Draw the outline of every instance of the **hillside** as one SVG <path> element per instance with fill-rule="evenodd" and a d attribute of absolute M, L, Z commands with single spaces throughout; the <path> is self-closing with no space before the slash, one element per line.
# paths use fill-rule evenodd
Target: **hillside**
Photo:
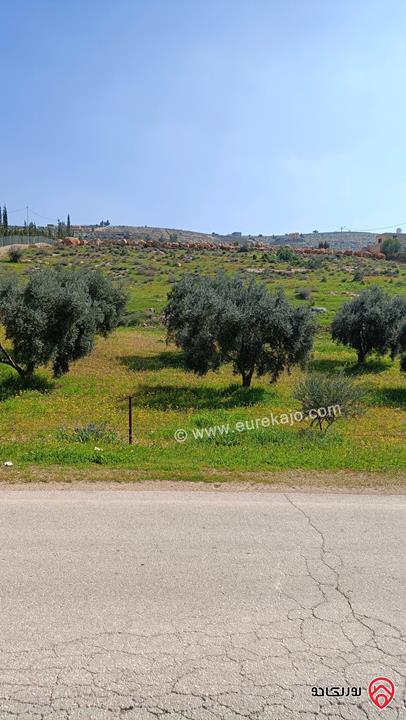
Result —
<path fill-rule="evenodd" d="M 115 240 L 126 239 L 153 240 L 201 243 L 208 242 L 257 242 L 273 244 L 311 246 L 316 246 L 321 242 L 328 242 L 331 247 L 358 249 L 375 243 L 376 234 L 367 232 L 336 231 L 315 233 L 292 233 L 281 235 L 241 235 L 237 233 L 232 233 L 225 235 L 214 233 L 209 234 L 196 231 L 169 228 L 142 226 L 132 226 L 116 225 L 118 226 L 98 227 L 83 226 L 80 233 L 84 238 L 97 237 Z"/>

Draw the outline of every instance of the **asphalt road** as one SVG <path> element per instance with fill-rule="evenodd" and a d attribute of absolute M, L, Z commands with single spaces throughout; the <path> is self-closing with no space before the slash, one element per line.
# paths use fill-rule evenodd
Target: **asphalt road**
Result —
<path fill-rule="evenodd" d="M 310 720 L 321 718 L 352 720 L 406 718 L 405 701 L 406 655 L 406 496 L 251 492 L 181 492 L 98 490 L 1 490 L 0 501 L 0 719 L 56 718 L 71 720 L 193 719 Z M 368 683 L 376 676 L 387 676 L 396 684 L 395 698 L 386 709 L 377 711 L 367 695 Z M 345 696 L 316 697 L 312 694 L 312 686 L 344 688 Z M 346 696 L 347 687 L 361 687 L 361 696 Z"/>

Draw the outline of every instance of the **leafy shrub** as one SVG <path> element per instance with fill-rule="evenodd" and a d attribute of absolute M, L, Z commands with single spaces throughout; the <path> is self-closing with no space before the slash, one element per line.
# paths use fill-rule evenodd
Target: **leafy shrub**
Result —
<path fill-rule="evenodd" d="M 381 245 L 381 252 L 385 255 L 387 259 L 395 257 L 400 251 L 401 247 L 399 239 L 395 237 L 391 238 L 388 238 L 383 241 Z"/>
<path fill-rule="evenodd" d="M 353 380 L 342 373 L 330 374 L 315 372 L 310 374 L 298 383 L 294 390 L 294 396 L 301 404 L 303 414 L 310 419 L 311 428 L 317 424 L 321 432 L 325 431 L 340 417 L 354 417 L 362 413 L 362 399 L 364 394 L 362 390 Z"/>
<path fill-rule="evenodd" d="M 10 248 L 8 255 L 9 261 L 12 263 L 18 263 L 20 262 L 22 258 L 23 252 L 21 248 Z"/>
<path fill-rule="evenodd" d="M 356 282 L 362 282 L 364 278 L 364 273 L 362 269 L 360 268 L 359 268 L 355 270 L 353 277 L 353 281 Z"/>
<path fill-rule="evenodd" d="M 129 251 L 129 249 L 127 246 L 123 245 L 122 246 L 118 246 L 118 247 L 114 249 L 114 253 L 120 256 L 124 256 L 128 255 Z"/>
<path fill-rule="evenodd" d="M 288 246 L 283 246 L 278 248 L 276 255 L 278 260 L 283 262 L 287 262 L 291 264 L 297 264 L 297 257 L 293 250 Z"/>
<path fill-rule="evenodd" d="M 138 312 L 132 312 L 128 313 L 125 313 L 122 319 L 120 324 L 125 327 L 137 327 L 141 325 L 141 320 L 140 313 Z"/>
<path fill-rule="evenodd" d="M 57 432 L 58 439 L 66 441 L 83 443 L 100 441 L 107 442 L 115 442 L 118 438 L 118 433 L 114 430 L 110 428 L 104 423 L 90 423 L 83 426 L 77 426 L 72 430 L 68 430 L 64 428 L 60 428 Z"/>
<path fill-rule="evenodd" d="M 307 262 L 307 267 L 312 270 L 315 270 L 321 268 L 323 263 L 323 258 L 318 256 L 313 256 L 315 257 L 310 257 L 308 261 Z"/>
<path fill-rule="evenodd" d="M 311 296 L 311 290 L 307 288 L 299 288 L 296 292 L 296 296 L 298 299 L 305 300 L 309 300 Z"/>

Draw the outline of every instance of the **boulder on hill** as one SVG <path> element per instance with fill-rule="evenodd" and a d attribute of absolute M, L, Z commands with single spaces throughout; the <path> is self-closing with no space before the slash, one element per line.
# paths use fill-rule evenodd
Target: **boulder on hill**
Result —
<path fill-rule="evenodd" d="M 60 241 L 63 245 L 72 247 L 84 245 L 84 241 L 78 238 L 74 237 L 69 237 L 69 236 L 64 238 Z"/>

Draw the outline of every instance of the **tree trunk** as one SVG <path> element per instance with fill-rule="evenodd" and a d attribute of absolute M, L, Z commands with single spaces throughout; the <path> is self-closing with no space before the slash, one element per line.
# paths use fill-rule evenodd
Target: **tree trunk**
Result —
<path fill-rule="evenodd" d="M 365 360 L 366 354 L 364 350 L 358 350 L 358 354 L 357 352 L 358 358 L 358 364 L 363 364 Z"/>
<path fill-rule="evenodd" d="M 16 363 L 10 355 L 0 343 L 0 352 L 4 355 L 3 359 L 0 359 L 0 363 L 5 364 L 11 367 L 18 372 L 19 376 L 23 378 L 27 375 L 26 371 Z"/>
<path fill-rule="evenodd" d="M 246 373 L 242 372 L 242 386 L 245 387 L 250 387 L 253 373 L 253 370 L 250 370 L 250 371 Z"/>

